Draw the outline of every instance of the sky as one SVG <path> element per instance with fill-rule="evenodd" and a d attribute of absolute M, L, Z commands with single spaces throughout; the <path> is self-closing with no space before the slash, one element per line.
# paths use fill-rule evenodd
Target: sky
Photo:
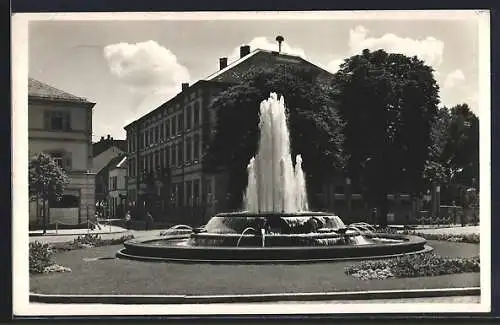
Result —
<path fill-rule="evenodd" d="M 478 112 L 479 45 L 477 20 L 421 19 L 358 19 L 353 15 L 352 19 L 336 19 L 198 20 L 164 20 L 94 21 L 84 20 L 74 21 L 50 20 L 29 22 L 29 73 L 31 77 L 78 96 L 84 97 L 95 103 L 93 118 L 93 141 L 109 134 L 117 139 L 125 139 L 124 126 L 153 109 L 179 92 L 183 82 L 193 83 L 217 71 L 220 57 L 228 57 L 230 63 L 238 58 L 240 46 L 247 44 L 253 49 L 259 48 L 277 50 L 276 35 L 284 36 L 283 52 L 300 56 L 332 72 L 336 71 L 342 60 L 367 48 L 372 50 L 383 49 L 389 52 L 416 55 L 435 70 L 435 77 L 440 87 L 441 105 L 450 106 L 467 102 L 473 111 Z"/>

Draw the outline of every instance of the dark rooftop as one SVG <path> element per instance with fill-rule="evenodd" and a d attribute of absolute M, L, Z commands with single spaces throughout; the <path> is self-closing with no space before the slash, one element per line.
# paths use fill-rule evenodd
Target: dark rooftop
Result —
<path fill-rule="evenodd" d="M 28 96 L 30 97 L 43 99 L 63 101 L 74 102 L 91 103 L 87 99 L 80 97 L 74 95 L 64 91 L 51 86 L 47 84 L 32 78 L 29 78 L 28 89 Z"/>

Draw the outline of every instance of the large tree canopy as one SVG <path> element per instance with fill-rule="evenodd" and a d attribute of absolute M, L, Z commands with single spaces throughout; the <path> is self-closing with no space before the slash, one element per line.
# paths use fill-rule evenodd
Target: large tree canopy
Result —
<path fill-rule="evenodd" d="M 32 157 L 29 163 L 29 190 L 30 200 L 37 200 L 42 199 L 44 208 L 43 211 L 43 220 L 44 234 L 47 229 L 47 217 L 45 207 L 45 201 L 58 200 L 62 197 L 65 187 L 70 182 L 64 170 L 54 161 L 50 155 L 44 153 L 40 153 Z"/>
<path fill-rule="evenodd" d="M 449 109 L 445 107 L 440 110 L 433 128 L 434 142 L 434 154 L 428 168 L 430 172 L 427 176 L 438 182 L 444 183 L 445 187 L 441 198 L 447 203 L 462 201 L 463 191 L 470 187 L 475 187 L 477 190 L 479 185 L 478 179 L 479 175 L 479 120 L 470 109 L 467 104 L 460 104 Z"/>
<path fill-rule="evenodd" d="M 52 199 L 58 200 L 62 197 L 65 187 L 69 181 L 67 176 L 63 169 L 54 161 L 50 155 L 43 153 L 39 153 L 32 158 L 29 162 L 29 188 L 30 200 L 35 200 L 38 198 L 47 200 Z"/>
<path fill-rule="evenodd" d="M 380 223 L 385 225 L 388 209 L 387 194 L 391 191 L 402 191 L 417 194 L 424 190 L 423 172 L 429 158 L 432 144 L 431 129 L 437 113 L 438 95 L 438 86 L 433 76 L 433 70 L 416 57 L 410 57 L 400 54 L 389 54 L 382 50 L 371 52 L 365 49 L 361 54 L 347 58 L 335 76 L 333 86 L 338 88 L 339 112 L 347 124 L 345 130 L 345 150 L 350 156 L 347 166 L 347 171 L 354 181 L 361 181 L 369 200 L 379 208 Z"/>
<path fill-rule="evenodd" d="M 246 184 L 246 166 L 257 150 L 259 135 L 258 127 L 260 103 L 269 96 L 272 91 L 284 97 L 290 130 L 292 157 L 301 153 L 309 189 L 319 185 L 321 180 L 344 167 L 345 157 L 343 150 L 343 130 L 344 124 L 339 117 L 334 100 L 334 88 L 319 81 L 311 70 L 302 67 L 286 65 L 279 65 L 275 67 L 265 69 L 257 68 L 249 71 L 244 78 L 246 81 L 239 85 L 232 86 L 218 96 L 211 105 L 217 112 L 217 119 L 214 136 L 207 150 L 207 160 L 211 166 L 223 166 L 232 173 L 229 192 L 234 198 L 232 204 L 235 209 L 241 204 L 241 196 Z"/>

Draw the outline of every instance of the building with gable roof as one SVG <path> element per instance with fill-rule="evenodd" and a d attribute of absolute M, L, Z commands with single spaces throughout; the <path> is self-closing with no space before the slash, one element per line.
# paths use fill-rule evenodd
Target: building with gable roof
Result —
<path fill-rule="evenodd" d="M 226 209 L 226 190 L 227 176 L 224 172 L 216 173 L 208 171 L 203 161 L 203 149 L 211 137 L 212 130 L 216 122 L 216 112 L 210 109 L 210 104 L 218 94 L 233 85 L 240 83 L 244 74 L 254 67 L 272 67 L 278 65 L 299 65 L 308 67 L 315 78 L 327 80 L 332 77 L 330 73 L 300 57 L 276 52 L 258 49 L 251 51 L 249 46 L 240 46 L 240 58 L 228 65 L 227 58 L 219 58 L 219 70 L 206 78 L 191 85 L 186 83 L 182 84 L 182 91 L 164 104 L 124 127 L 127 134 L 127 154 L 128 174 L 127 189 L 128 203 L 133 212 L 133 218 L 140 219 L 144 217 L 146 211 L 150 211 L 156 220 L 196 224 L 201 224 L 215 213 Z"/>
<path fill-rule="evenodd" d="M 95 181 L 95 176 L 92 172 L 92 110 L 95 104 L 87 100 L 51 86 L 33 78 L 29 78 L 28 87 L 28 129 L 30 157 L 35 154 L 42 152 L 50 154 L 54 159 L 66 172 L 70 180 L 60 201 L 49 202 L 47 209 L 48 223 L 60 222 L 66 224 L 77 224 L 86 222 L 87 218 L 93 218 L 95 207 L 94 193 Z M 30 224 L 40 223 L 42 215 L 40 202 L 30 202 Z"/>

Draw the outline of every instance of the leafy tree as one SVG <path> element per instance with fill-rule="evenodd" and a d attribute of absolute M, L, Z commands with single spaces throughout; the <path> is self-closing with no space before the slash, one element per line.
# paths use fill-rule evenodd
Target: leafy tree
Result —
<path fill-rule="evenodd" d="M 39 153 L 32 158 L 29 162 L 29 190 L 30 200 L 34 201 L 43 200 L 43 227 L 44 233 L 46 233 L 47 227 L 47 219 L 45 206 L 45 202 L 51 200 L 59 200 L 62 196 L 66 185 L 68 184 L 69 180 L 63 169 L 54 161 L 50 155 L 43 153 Z"/>
<path fill-rule="evenodd" d="M 331 176 L 335 170 L 343 168 L 345 161 L 345 155 L 343 149 L 343 130 L 344 124 L 338 115 L 333 97 L 335 91 L 329 84 L 319 81 L 315 72 L 307 68 L 290 65 L 278 65 L 271 68 L 254 68 L 244 75 L 244 82 L 229 88 L 223 92 L 212 102 L 211 107 L 217 111 L 217 119 L 213 139 L 209 144 L 206 158 L 210 166 L 221 166 L 227 169 L 231 175 L 231 181 L 228 190 L 230 197 L 230 208 L 237 208 L 241 206 L 242 193 L 247 184 L 246 168 L 249 161 L 257 152 L 259 133 L 258 127 L 260 103 L 269 97 L 271 91 L 284 96 L 289 126 L 292 157 L 300 153 L 303 158 L 303 167 L 307 180 L 308 192 L 312 194 L 319 188 L 326 178 Z M 314 195 L 309 195 L 311 206 L 315 206 Z"/>
<path fill-rule="evenodd" d="M 438 86 L 432 75 L 433 70 L 416 57 L 410 57 L 400 54 L 389 54 L 382 50 L 372 52 L 365 50 L 360 54 L 346 59 L 335 76 L 334 85 L 338 90 L 337 99 L 341 116 L 347 123 L 345 130 L 345 149 L 350 158 L 347 164 L 347 171 L 353 181 L 359 182 L 361 177 L 367 199 L 379 209 L 379 224 L 387 225 L 386 217 L 388 210 L 387 194 L 392 191 L 405 191 L 417 195 L 426 187 L 423 178 L 424 170 L 430 155 L 430 148 L 432 144 L 431 128 L 437 112 L 438 96 Z"/>
<path fill-rule="evenodd" d="M 448 138 L 443 151 L 443 155 L 442 159 L 446 161 L 451 168 L 456 169 L 463 169 L 457 179 L 462 184 L 470 186 L 477 186 L 479 174 L 479 118 L 472 112 L 467 104 L 455 105 L 450 110 L 450 115 L 451 119 L 448 131 Z"/>

